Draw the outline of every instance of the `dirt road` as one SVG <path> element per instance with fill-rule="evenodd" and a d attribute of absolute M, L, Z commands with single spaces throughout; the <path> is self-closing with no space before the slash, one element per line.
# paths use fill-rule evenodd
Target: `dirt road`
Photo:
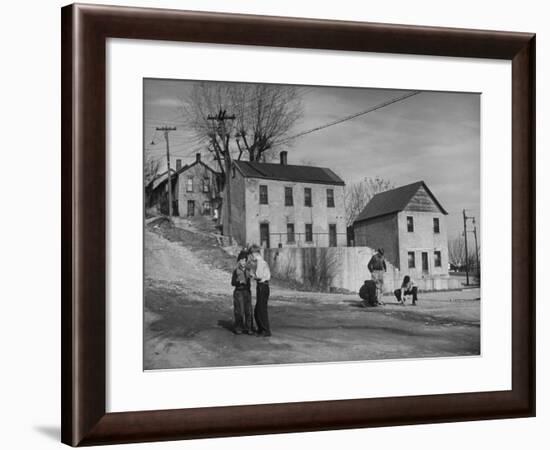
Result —
<path fill-rule="evenodd" d="M 299 292 L 274 283 L 269 304 L 273 336 L 269 338 L 232 334 L 232 296 L 229 267 L 233 262 L 211 243 L 198 241 L 208 238 L 186 234 L 168 238 L 184 242 L 173 242 L 150 231 L 146 231 L 145 242 L 144 369 L 154 369 L 360 360 L 375 359 L 408 358 L 480 354 L 479 290 L 425 294 L 420 297 L 419 306 L 402 306 L 392 302 L 378 308 L 360 308 L 357 295 L 303 292 Z M 387 296 L 388 303 L 395 301 Z"/>

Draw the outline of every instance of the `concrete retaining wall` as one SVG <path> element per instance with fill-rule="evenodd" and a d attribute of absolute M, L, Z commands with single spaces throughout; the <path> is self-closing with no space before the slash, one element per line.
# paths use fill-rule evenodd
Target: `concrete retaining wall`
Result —
<path fill-rule="evenodd" d="M 367 265 L 375 250 L 368 247 L 330 247 L 328 248 L 271 248 L 263 250 L 265 259 L 268 263 L 274 277 L 296 281 L 316 290 L 326 291 L 330 288 L 339 288 L 348 290 L 352 292 L 358 292 L 365 280 L 371 278 Z M 413 278 L 421 291 L 456 289 L 461 287 L 459 281 L 451 278 L 447 275 L 426 275 Z M 403 278 L 408 273 L 402 273 L 391 264 L 387 262 L 387 271 L 384 278 L 385 286 L 385 292 L 390 293 L 395 289 L 399 287 Z"/>

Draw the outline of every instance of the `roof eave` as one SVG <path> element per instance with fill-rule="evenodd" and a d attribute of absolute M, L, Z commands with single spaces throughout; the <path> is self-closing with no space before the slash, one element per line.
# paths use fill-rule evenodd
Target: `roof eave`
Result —
<path fill-rule="evenodd" d="M 388 212 L 381 214 L 368 217 L 354 220 L 353 224 L 360 223 L 367 221 L 368 221 L 382 217 L 388 216 L 390 215 L 397 214 L 401 211 L 397 210 L 396 211 Z"/>
<path fill-rule="evenodd" d="M 317 184 L 330 185 L 341 186 L 345 186 L 345 182 L 341 181 L 341 182 L 316 181 L 306 180 L 291 180 L 273 177 L 264 177 L 255 175 L 251 175 L 243 174 L 243 178 L 251 178 L 269 180 L 280 181 L 292 183 L 296 183 Z"/>
<path fill-rule="evenodd" d="M 423 186 L 441 211 L 444 215 L 448 215 L 448 213 L 436 197 L 428 187 L 424 181 L 421 181 L 421 182 Z"/>

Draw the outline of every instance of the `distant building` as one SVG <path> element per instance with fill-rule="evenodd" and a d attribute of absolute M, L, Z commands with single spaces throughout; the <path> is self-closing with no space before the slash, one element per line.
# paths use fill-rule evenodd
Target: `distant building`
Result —
<path fill-rule="evenodd" d="M 177 160 L 176 169 L 171 172 L 173 208 L 173 216 L 192 217 L 200 215 L 213 216 L 215 210 L 220 208 L 220 175 L 202 161 L 200 153 L 196 153 L 196 160 L 192 164 L 181 166 L 181 160 Z M 146 185 L 146 208 L 154 208 L 162 214 L 168 214 L 168 203 L 167 172 L 165 172 Z"/>
<path fill-rule="evenodd" d="M 145 206 L 147 210 L 153 210 L 157 213 L 164 214 L 168 214 L 168 203 L 167 176 L 168 170 L 154 177 L 145 187 Z M 175 201 L 175 190 L 177 179 L 176 171 L 171 168 L 171 176 L 173 199 L 173 209 L 177 207 L 177 201 Z"/>
<path fill-rule="evenodd" d="M 448 245 L 446 219 L 447 212 L 422 180 L 411 184 L 377 194 L 370 201 L 354 222 L 353 226 L 355 245 L 376 248 L 384 248 L 386 259 L 403 273 L 418 278 L 428 275 L 448 275 Z"/>
<path fill-rule="evenodd" d="M 265 247 L 315 247 L 346 246 L 346 228 L 344 208 L 344 181 L 328 168 L 287 164 L 287 152 L 283 151 L 280 155 L 280 164 L 253 162 L 235 161 L 231 175 L 232 235 L 241 244 L 258 243 Z"/>

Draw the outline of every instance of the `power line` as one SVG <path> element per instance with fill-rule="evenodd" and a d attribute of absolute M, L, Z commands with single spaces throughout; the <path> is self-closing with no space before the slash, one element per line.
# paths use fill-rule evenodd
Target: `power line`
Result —
<path fill-rule="evenodd" d="M 274 143 L 278 145 L 283 144 L 298 138 L 327 128 L 356 118 L 411 97 L 420 93 L 420 91 L 414 91 L 398 97 L 388 100 L 366 110 L 355 113 L 325 124 L 319 126 L 309 130 L 304 131 Z M 220 109 L 217 115 L 210 115 L 206 118 L 209 120 L 215 120 L 224 122 L 226 119 L 234 120 L 236 116 L 225 116 L 225 111 Z M 192 142 L 199 143 L 202 138 L 196 138 L 185 142 L 189 144 Z M 186 145 L 181 141 L 175 141 L 174 147 Z M 156 119 L 143 118 L 146 120 L 157 122 Z M 151 142 L 154 146 L 156 143 L 154 137 Z M 150 125 L 150 128 L 158 128 L 154 126 Z M 180 115 L 175 118 L 182 117 L 184 116 Z M 308 88 L 312 90 L 314 88 Z M 155 151 L 152 148 L 151 151 Z"/>
<path fill-rule="evenodd" d="M 369 113 L 411 97 L 420 93 L 420 91 L 416 91 L 404 95 L 379 104 L 366 110 L 356 113 L 352 114 L 312 129 L 301 132 L 295 135 L 274 143 L 275 144 L 283 144 L 289 141 L 326 128 L 333 126 Z"/>
<path fill-rule="evenodd" d="M 174 144 L 173 146 L 171 142 L 171 148 L 182 149 L 189 149 L 190 145 L 188 144 L 182 143 Z M 156 152 L 163 151 L 163 147 L 153 148 L 147 146 L 146 145 L 145 150 L 152 153 Z M 191 146 L 196 149 L 200 148 L 204 148 L 206 146 L 196 145 Z"/>
<path fill-rule="evenodd" d="M 160 122 L 164 123 L 169 122 L 177 122 L 175 121 L 184 119 L 184 114 L 182 113 L 177 114 L 177 115 L 170 119 L 157 119 L 149 117 L 144 116 L 144 120 L 149 121 Z"/>

